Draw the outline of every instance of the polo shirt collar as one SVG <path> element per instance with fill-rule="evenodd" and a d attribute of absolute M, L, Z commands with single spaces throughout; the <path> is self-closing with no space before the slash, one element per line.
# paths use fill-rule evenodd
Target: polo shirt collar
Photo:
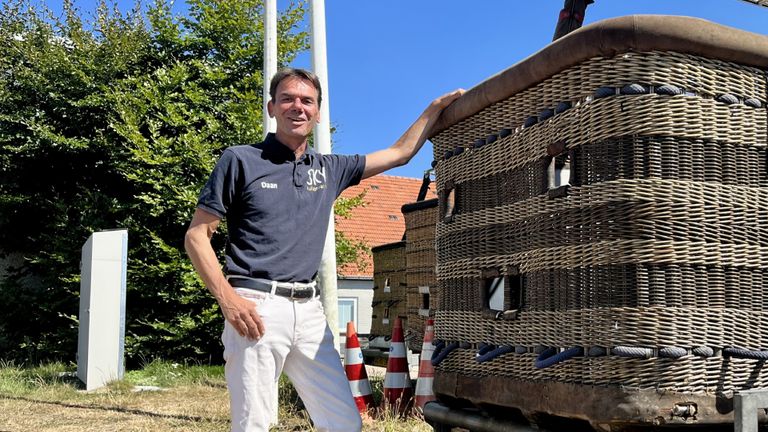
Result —
<path fill-rule="evenodd" d="M 288 147 L 278 140 L 274 133 L 268 133 L 263 143 L 262 151 L 266 153 L 266 155 L 272 159 L 282 161 L 290 161 L 292 162 L 297 161 L 294 152 Z M 303 155 L 297 160 L 300 161 L 307 159 L 310 163 L 317 154 L 314 149 L 309 146 L 308 145 Z"/>

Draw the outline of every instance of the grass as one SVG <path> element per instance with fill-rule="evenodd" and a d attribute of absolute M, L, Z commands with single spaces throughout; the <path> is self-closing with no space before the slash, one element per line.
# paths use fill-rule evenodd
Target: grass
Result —
<path fill-rule="evenodd" d="M 13 431 L 166 431 L 221 432 L 229 430 L 229 414 L 228 399 L 222 366 L 184 365 L 160 361 L 153 361 L 140 370 L 128 371 L 122 380 L 113 382 L 98 391 L 84 392 L 75 374 L 76 366 L 59 363 L 53 363 L 35 367 L 24 367 L 0 360 L 0 432 Z M 280 391 L 280 424 L 272 431 L 299 431 L 312 430 L 308 416 L 295 391 L 287 380 L 281 378 Z M 377 419 L 365 423 L 363 430 L 367 432 L 382 431 L 391 432 L 432 431 L 427 424 L 415 418 L 402 419 L 394 412 L 386 410 L 377 414 Z M 381 399 L 382 379 L 371 377 L 371 383 L 376 401 Z M 137 386 L 155 386 L 163 389 L 158 391 L 137 391 Z"/>

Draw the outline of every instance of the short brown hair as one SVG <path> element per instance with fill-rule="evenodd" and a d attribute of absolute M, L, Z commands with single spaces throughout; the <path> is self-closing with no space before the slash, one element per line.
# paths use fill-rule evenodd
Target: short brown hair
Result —
<path fill-rule="evenodd" d="M 270 84 L 270 91 L 269 91 L 271 99 L 275 100 L 277 88 L 280 82 L 287 78 L 293 77 L 308 81 L 314 86 L 318 94 L 318 108 L 321 104 L 322 98 L 322 91 L 319 78 L 313 73 L 305 69 L 289 68 L 283 68 L 274 75 Z"/>

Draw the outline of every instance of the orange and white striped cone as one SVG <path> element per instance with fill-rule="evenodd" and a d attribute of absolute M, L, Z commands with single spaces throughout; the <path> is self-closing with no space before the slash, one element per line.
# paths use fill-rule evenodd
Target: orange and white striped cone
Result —
<path fill-rule="evenodd" d="M 403 333 L 402 323 L 400 318 L 396 318 L 393 329 L 384 383 L 384 402 L 387 403 L 402 414 L 404 414 L 412 398 L 412 390 Z"/>
<path fill-rule="evenodd" d="M 347 322 L 346 337 L 345 364 L 345 370 L 354 399 L 360 413 L 367 413 L 368 409 L 373 406 L 373 400 L 371 388 L 367 375 L 358 337 L 353 322 Z"/>
<path fill-rule="evenodd" d="M 434 376 L 434 368 L 431 362 L 432 355 L 434 351 L 434 347 L 432 343 L 434 335 L 434 319 L 428 319 L 426 323 L 422 348 L 420 358 L 418 377 L 415 392 L 415 404 L 421 410 L 423 410 L 425 403 L 436 399 L 432 388 Z"/>

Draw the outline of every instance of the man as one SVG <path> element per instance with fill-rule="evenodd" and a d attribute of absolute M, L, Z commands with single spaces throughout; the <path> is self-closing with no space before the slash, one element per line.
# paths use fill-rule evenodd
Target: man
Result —
<path fill-rule="evenodd" d="M 345 188 L 393 167 L 407 163 L 424 144 L 427 132 L 444 108 L 464 92 L 458 90 L 436 99 L 393 146 L 366 156 L 320 155 L 308 147 L 307 140 L 318 120 L 322 94 L 319 79 L 310 72 L 298 69 L 283 69 L 271 81 L 268 113 L 276 119 L 277 131 L 258 144 L 226 148 L 203 190 L 185 239 L 185 247 L 198 273 L 219 304 L 225 319 L 223 336 L 226 379 L 230 395 L 233 431 L 267 431 L 271 420 L 276 419 L 277 381 L 283 370 L 290 378 L 308 410 L 316 428 L 322 431 L 360 431 L 361 421 L 319 300 L 319 290 L 314 281 L 319 265 L 329 218 L 334 201 Z M 224 276 L 209 240 L 221 219 L 227 217 L 229 238 Z"/>

